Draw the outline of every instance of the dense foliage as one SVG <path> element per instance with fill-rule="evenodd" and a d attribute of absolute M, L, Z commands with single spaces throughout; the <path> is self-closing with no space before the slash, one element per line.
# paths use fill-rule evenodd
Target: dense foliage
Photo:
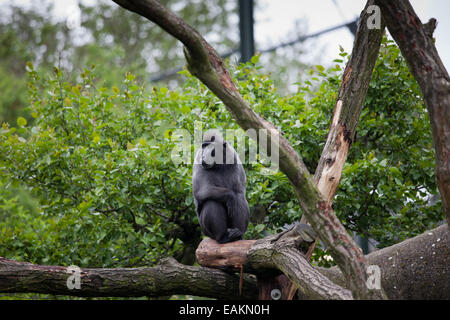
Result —
<path fill-rule="evenodd" d="M 85 267 L 135 266 L 154 264 L 162 257 L 172 254 L 185 263 L 194 263 L 194 251 L 201 237 L 194 209 L 191 188 L 191 164 L 175 164 L 170 157 L 177 143 L 171 134 L 181 128 L 193 133 L 197 122 L 203 123 L 203 128 L 238 129 L 221 102 L 197 80 L 184 71 L 185 82 L 178 90 L 170 90 L 164 87 L 145 87 L 129 72 L 121 83 L 106 87 L 105 79 L 97 78 L 95 65 L 85 70 L 75 80 L 57 67 L 47 80 L 39 76 L 32 64 L 28 64 L 29 115 L 34 119 L 31 126 L 24 117 L 17 118 L 17 128 L 4 123 L 0 132 L 0 256 L 37 263 L 68 265 L 73 264 Z M 434 156 L 428 118 L 419 90 L 396 46 L 392 42 L 384 40 L 357 131 L 334 204 L 337 213 L 349 230 L 370 238 L 382 248 L 434 227 L 443 218 L 439 201 L 430 203 L 429 198 L 437 193 L 434 174 Z M 298 92 L 284 97 L 278 93 L 269 76 L 261 74 L 257 55 L 249 63 L 236 68 L 230 67 L 241 92 L 254 110 L 279 127 L 313 173 L 324 144 L 347 54 L 342 52 L 334 67 L 327 69 L 319 65 L 310 70 L 310 80 L 298 84 Z M 301 218 L 301 210 L 286 177 L 280 172 L 269 175 L 261 175 L 262 164 L 246 164 L 248 200 L 254 214 L 246 238 L 256 238 L 275 231 Z M 328 264 L 322 259 L 323 249 L 319 247 L 314 258 L 322 265 Z"/>
<path fill-rule="evenodd" d="M 27 80 L 25 68 L 27 62 L 31 61 L 39 75 L 46 75 L 55 65 L 68 71 L 64 75 L 74 81 L 84 67 L 93 63 L 97 65 L 96 72 L 105 82 L 105 86 L 109 87 L 120 82 L 125 72 L 131 72 L 142 81 L 146 81 L 155 76 L 184 64 L 184 58 L 180 44 L 174 39 L 142 17 L 132 13 L 109 1 L 104 0 L 96 1 L 94 5 L 79 4 L 80 16 L 79 26 L 61 18 L 65 13 L 54 14 L 52 2 L 47 0 L 18 5 L 4 4 L 0 13 L 0 99 L 0 121 L 10 121 L 14 126 L 17 116 L 29 117 L 28 122 L 33 120 L 23 109 L 27 102 L 26 89 Z M 211 0 L 198 2 L 174 0 L 163 0 L 163 4 L 176 11 L 178 15 L 192 25 L 214 45 L 221 52 L 235 47 L 238 41 L 237 21 L 231 22 L 237 8 L 235 0 Z M 66 9 L 76 11 L 72 6 Z M 173 76 L 165 80 L 174 80 Z"/>

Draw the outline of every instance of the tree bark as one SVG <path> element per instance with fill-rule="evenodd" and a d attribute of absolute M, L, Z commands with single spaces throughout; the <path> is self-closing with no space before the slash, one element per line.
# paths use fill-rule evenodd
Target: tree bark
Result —
<path fill-rule="evenodd" d="M 255 279 L 247 275 L 244 277 L 242 295 L 239 294 L 239 275 L 228 273 L 215 269 L 182 265 L 172 258 L 164 259 L 157 267 L 141 268 L 117 268 L 109 269 L 81 268 L 81 278 L 80 289 L 68 289 L 67 280 L 73 273 L 68 273 L 67 267 L 36 265 L 29 263 L 13 261 L 0 257 L 0 293 L 38 293 L 60 295 L 66 295 L 82 297 L 138 297 L 142 296 L 153 297 L 168 296 L 176 294 L 186 294 L 221 299 L 257 299 L 258 293 Z"/>
<path fill-rule="evenodd" d="M 373 71 L 378 55 L 385 27 L 383 21 L 380 29 L 368 29 L 367 22 L 369 15 L 366 10 L 369 6 L 373 5 L 374 0 L 369 0 L 361 13 L 358 27 L 350 59 L 345 69 L 328 134 L 326 143 L 316 169 L 314 178 L 319 190 L 330 204 L 333 199 L 340 181 L 342 171 L 345 164 L 348 152 L 354 138 L 357 126 L 372 76 Z"/>
<path fill-rule="evenodd" d="M 301 292 L 303 296 L 312 299 L 341 300 L 348 300 L 353 299 L 351 292 L 337 285 L 321 274 L 310 264 L 305 254 L 314 238 L 305 245 L 305 241 L 296 228 L 287 232 L 262 239 L 255 242 L 248 251 L 248 262 L 253 269 L 260 270 L 279 270 L 291 280 Z"/>
<path fill-rule="evenodd" d="M 326 201 L 331 205 L 341 179 L 342 171 L 346 161 L 348 153 L 354 138 L 357 125 L 359 121 L 364 102 L 378 55 L 385 27 L 383 21 L 380 29 L 375 29 L 369 30 L 367 26 L 368 15 L 367 8 L 374 4 L 374 0 L 369 0 L 361 13 L 357 31 L 350 59 L 345 68 L 328 134 L 326 143 L 321 155 L 314 177 L 314 181 Z M 307 223 L 307 216 L 303 215 L 300 222 Z M 315 242 L 311 249 L 311 253 L 315 246 Z"/>
<path fill-rule="evenodd" d="M 210 238 L 205 238 L 199 245 L 196 251 L 196 257 L 199 265 L 212 268 L 227 270 L 240 271 L 241 266 L 245 266 L 245 272 L 255 272 L 256 270 L 249 268 L 247 252 L 257 240 L 241 240 L 223 244 L 219 244 L 214 240 Z"/>
<path fill-rule="evenodd" d="M 309 234 L 314 231 L 305 230 L 302 225 L 298 225 L 289 231 L 274 235 L 258 240 L 245 240 L 222 244 L 208 238 L 202 241 L 196 253 L 199 264 L 203 266 L 238 271 L 241 267 L 247 272 L 256 273 L 258 278 L 273 279 L 282 272 L 298 287 L 304 296 L 314 299 L 352 300 L 351 293 L 335 284 L 318 272 L 308 261 L 305 254 L 316 236 Z"/>
<path fill-rule="evenodd" d="M 302 240 L 291 235 L 287 237 L 276 235 L 256 241 L 235 242 L 224 250 L 222 245 L 218 244 L 213 240 L 209 239 L 203 240 L 202 257 L 198 262 L 204 266 L 236 269 L 236 260 L 229 260 L 236 256 L 240 257 L 238 263 L 244 263 L 244 270 L 261 273 L 274 276 L 277 270 L 281 270 L 293 280 L 300 289 L 303 299 L 344 299 L 348 298 L 344 289 L 348 286 L 347 281 L 338 267 L 326 268 L 317 267 L 313 271 L 302 253 L 306 250 L 298 250 L 295 242 L 299 243 Z M 450 251 L 450 239 L 447 225 L 443 225 L 415 237 L 389 247 L 375 251 L 365 256 L 369 265 L 374 265 L 379 267 L 381 271 L 381 284 L 390 299 L 450 299 L 450 267 L 449 263 Z M 317 270 L 326 277 L 325 279 L 316 275 Z M 329 279 L 334 283 L 330 287 Z M 326 292 L 322 292 L 323 288 L 327 288 Z"/>
<path fill-rule="evenodd" d="M 411 72 L 418 83 L 427 107 L 432 130 L 433 141 L 436 154 L 436 173 L 437 183 L 441 194 L 444 212 L 448 224 L 450 224 L 450 77 L 441 60 L 436 49 L 432 35 L 436 25 L 436 19 L 431 19 L 426 25 L 422 24 L 408 0 L 376 0 L 376 4 L 380 7 L 382 15 L 391 34 L 398 45 L 406 61 Z"/>
<path fill-rule="evenodd" d="M 383 288 L 390 299 L 450 299 L 450 267 L 449 263 L 450 251 L 450 241 L 448 225 L 443 225 L 439 227 L 407 240 L 392 246 L 378 250 L 366 255 L 369 264 L 379 266 L 381 270 L 381 283 Z M 341 271 L 336 267 L 330 268 L 317 268 L 321 273 L 337 284 L 342 286 L 346 286 L 346 281 Z"/>

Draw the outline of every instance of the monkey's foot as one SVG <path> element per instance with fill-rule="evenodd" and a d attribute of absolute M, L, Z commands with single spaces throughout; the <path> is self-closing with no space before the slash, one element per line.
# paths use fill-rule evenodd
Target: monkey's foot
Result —
<path fill-rule="evenodd" d="M 244 239 L 243 238 L 243 234 L 239 229 L 235 228 L 230 228 L 226 230 L 228 231 L 227 232 L 226 236 L 219 240 L 216 241 L 219 243 L 224 243 L 236 241 Z"/>

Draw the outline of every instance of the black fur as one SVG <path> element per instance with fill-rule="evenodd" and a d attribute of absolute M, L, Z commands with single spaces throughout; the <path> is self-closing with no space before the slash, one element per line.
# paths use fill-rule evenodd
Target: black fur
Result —
<path fill-rule="evenodd" d="M 244 170 L 235 150 L 224 141 L 221 135 L 218 131 L 214 130 L 205 134 L 201 148 L 196 155 L 193 170 L 193 185 L 194 201 L 200 225 L 204 234 L 220 243 L 230 242 L 242 239 L 248 225 L 249 217 L 249 209 L 245 194 L 246 178 Z"/>

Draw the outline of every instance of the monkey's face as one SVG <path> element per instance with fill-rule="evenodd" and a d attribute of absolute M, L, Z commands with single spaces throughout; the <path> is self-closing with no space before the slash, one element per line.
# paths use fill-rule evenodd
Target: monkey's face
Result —
<path fill-rule="evenodd" d="M 218 130 L 212 129 L 207 132 L 204 136 L 202 147 L 202 151 L 201 164 L 204 169 L 216 169 L 229 164 L 234 164 L 235 160 L 235 153 L 233 149 L 229 147 L 227 143 L 222 136 Z"/>
<path fill-rule="evenodd" d="M 204 141 L 202 144 L 202 167 L 205 169 L 212 169 L 217 167 L 226 163 L 226 142 L 222 141 Z"/>

